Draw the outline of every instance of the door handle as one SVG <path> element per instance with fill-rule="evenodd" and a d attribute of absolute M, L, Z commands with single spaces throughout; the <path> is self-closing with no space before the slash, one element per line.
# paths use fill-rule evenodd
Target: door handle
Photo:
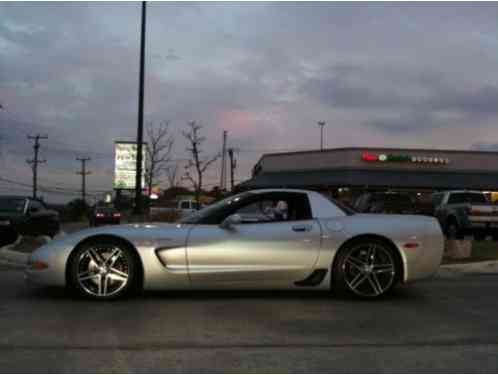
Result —
<path fill-rule="evenodd" d="M 311 230 L 311 226 L 309 225 L 295 225 L 291 227 L 294 232 L 306 232 Z"/>

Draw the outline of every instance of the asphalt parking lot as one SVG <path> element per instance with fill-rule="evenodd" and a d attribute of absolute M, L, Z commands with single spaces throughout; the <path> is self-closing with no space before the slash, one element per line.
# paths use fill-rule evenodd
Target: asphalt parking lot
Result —
<path fill-rule="evenodd" d="M 347 372 L 498 372 L 498 300 L 496 296 L 498 275 L 465 276 L 451 279 L 436 279 L 398 289 L 390 298 L 372 302 L 334 298 L 324 293 L 268 292 L 224 292 L 152 293 L 111 303 L 99 303 L 76 299 L 57 289 L 31 289 L 24 285 L 22 271 L 3 269 L 0 273 L 0 372 Z"/>

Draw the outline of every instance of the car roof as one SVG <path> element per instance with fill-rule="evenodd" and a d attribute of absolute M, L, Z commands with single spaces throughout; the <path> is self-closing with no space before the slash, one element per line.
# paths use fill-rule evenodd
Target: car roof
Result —
<path fill-rule="evenodd" d="M 483 194 L 483 192 L 482 191 L 472 190 L 453 190 L 449 191 L 441 192 L 443 193 L 472 193 Z"/>
<path fill-rule="evenodd" d="M 278 192 L 287 192 L 306 193 L 316 193 L 315 191 L 302 189 L 281 188 L 280 188 L 268 188 L 264 189 L 258 189 L 248 190 L 244 192 L 251 193 L 259 193 Z"/>

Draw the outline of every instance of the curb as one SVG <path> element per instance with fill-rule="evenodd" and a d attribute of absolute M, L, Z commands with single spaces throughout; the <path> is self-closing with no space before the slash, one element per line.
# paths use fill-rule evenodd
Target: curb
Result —
<path fill-rule="evenodd" d="M 453 264 L 441 265 L 435 277 L 452 278 L 464 275 L 491 274 L 498 274 L 498 261 L 492 260 L 490 261 L 484 261 L 468 263 Z"/>

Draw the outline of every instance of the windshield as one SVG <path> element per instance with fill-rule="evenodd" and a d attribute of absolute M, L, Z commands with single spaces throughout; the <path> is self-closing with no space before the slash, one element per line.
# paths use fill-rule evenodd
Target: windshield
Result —
<path fill-rule="evenodd" d="M 25 203 L 25 199 L 21 198 L 0 198 L 0 211 L 9 212 L 23 213 L 24 211 Z"/>
<path fill-rule="evenodd" d="M 348 215 L 352 215 L 358 212 L 354 209 L 354 208 L 347 204 L 343 202 L 336 200 L 332 198 L 329 198 L 330 202 L 331 201 L 339 208 L 345 213 Z"/>
<path fill-rule="evenodd" d="M 208 206 L 187 216 L 179 221 L 180 223 L 189 224 L 194 224 L 202 221 L 206 218 L 220 211 L 223 211 L 231 205 L 250 195 L 250 193 L 247 192 L 239 194 L 224 199 Z"/>

